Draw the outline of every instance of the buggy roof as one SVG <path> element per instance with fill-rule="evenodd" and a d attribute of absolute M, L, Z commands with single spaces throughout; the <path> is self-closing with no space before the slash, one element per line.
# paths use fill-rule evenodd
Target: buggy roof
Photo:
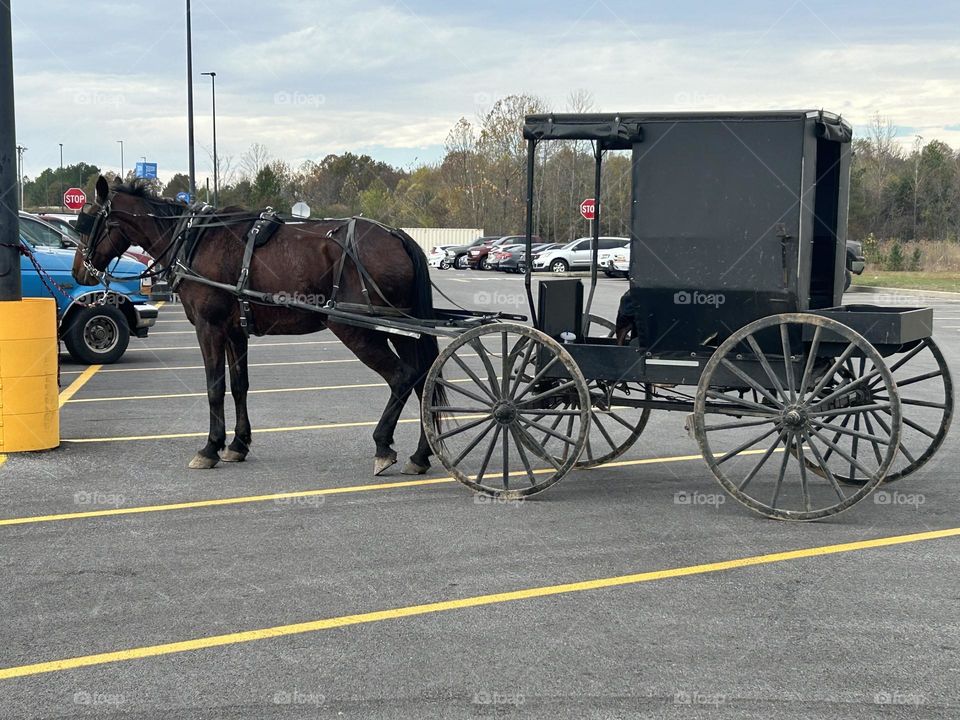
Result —
<path fill-rule="evenodd" d="M 526 116 L 523 135 L 526 140 L 598 140 L 604 149 L 626 150 L 643 141 L 643 125 L 647 123 L 680 122 L 709 122 L 794 121 L 805 119 L 816 120 L 818 133 L 823 137 L 839 142 L 850 142 L 852 135 L 851 126 L 838 115 L 820 110 L 786 110 L 784 111 L 724 112 L 591 113 L 581 114 L 539 114 Z"/>

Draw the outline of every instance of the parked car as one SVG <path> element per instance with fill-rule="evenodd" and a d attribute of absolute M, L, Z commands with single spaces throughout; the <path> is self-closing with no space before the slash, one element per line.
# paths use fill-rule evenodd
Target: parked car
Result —
<path fill-rule="evenodd" d="M 852 282 L 852 274 L 860 275 L 864 272 L 865 266 L 865 259 L 862 249 L 862 245 L 859 241 L 847 240 L 846 245 L 846 262 L 845 281 L 844 290 L 848 289 Z"/>
<path fill-rule="evenodd" d="M 579 238 L 559 248 L 540 253 L 534 260 L 533 270 L 539 270 L 548 269 L 552 272 L 565 272 L 571 269 L 590 267 L 592 256 L 592 238 Z M 629 242 L 629 238 L 605 236 L 599 238 L 598 252 L 620 247 Z"/>
<path fill-rule="evenodd" d="M 605 250 L 598 251 L 598 268 L 602 270 L 607 277 L 627 277 L 629 272 L 630 256 L 630 247 L 629 242 L 621 247 Z"/>
<path fill-rule="evenodd" d="M 470 249 L 468 256 L 468 266 L 472 269 L 488 270 L 493 269 L 490 264 L 489 259 L 489 255 L 492 250 L 501 248 L 527 241 L 524 235 L 510 235 L 499 237 L 491 242 L 482 244 Z M 537 243 L 541 242 L 539 236 L 534 235 L 531 240 Z"/>
<path fill-rule="evenodd" d="M 451 264 L 447 259 L 446 250 L 456 246 L 450 245 L 439 245 L 433 247 L 430 254 L 428 256 L 428 261 L 431 266 L 443 270 L 450 268 Z"/>
<path fill-rule="evenodd" d="M 468 266 L 468 254 L 471 249 L 480 245 L 486 242 L 492 242 L 501 236 L 482 236 L 477 238 L 469 244 L 465 245 L 449 247 L 446 251 L 447 261 L 450 267 L 461 269 L 466 269 Z"/>
<path fill-rule="evenodd" d="M 29 251 L 40 266 L 64 292 L 52 292 L 45 286 L 29 257 L 20 257 L 23 297 L 53 297 L 57 305 L 60 338 L 71 356 L 79 362 L 90 364 L 107 364 L 115 362 L 124 354 L 131 334 L 144 338 L 156 321 L 158 310 L 147 299 L 137 279 L 111 282 L 109 289 L 101 284 L 94 286 L 78 286 L 71 273 L 76 250 L 62 247 L 60 238 L 45 237 L 48 242 L 38 242 L 28 235 L 27 223 L 23 223 L 20 242 Z M 140 275 L 145 269 L 144 265 L 124 256 L 116 260 L 109 268 L 109 272 L 119 277 Z"/>
<path fill-rule="evenodd" d="M 505 272 L 525 272 L 527 262 L 524 257 L 525 253 L 525 243 L 502 248 L 492 254 L 493 258 L 490 262 L 494 265 L 495 269 Z M 534 258 L 541 251 L 554 247 L 555 243 L 535 243 L 531 245 L 531 254 Z"/>

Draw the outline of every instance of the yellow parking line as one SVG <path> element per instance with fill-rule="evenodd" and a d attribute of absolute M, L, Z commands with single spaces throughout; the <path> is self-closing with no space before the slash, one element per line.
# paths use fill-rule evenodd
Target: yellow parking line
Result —
<path fill-rule="evenodd" d="M 101 373 L 151 372 L 190 370 L 204 370 L 204 365 L 193 365 L 189 366 L 143 366 L 124 368 L 104 368 Z M 355 358 L 346 358 L 344 359 L 279 362 L 249 363 L 247 367 L 269 367 L 286 366 L 354 363 L 361 362 Z M 63 371 L 60 375 L 77 374 L 81 371 Z"/>
<path fill-rule="evenodd" d="M 0 679 L 6 679 L 161 656 L 353 626 L 456 610 L 626 586 L 655 581 L 706 574 L 911 543 L 960 536 L 960 527 L 941 530 L 887 537 L 745 557 L 716 562 L 657 570 L 562 584 L 540 586 L 492 594 L 479 595 L 350 615 L 346 615 L 155 645 L 145 646 L 0 669 Z"/>
<path fill-rule="evenodd" d="M 271 343 L 250 343 L 249 348 L 266 347 L 291 346 L 322 345 L 341 344 L 340 340 L 332 340 L 328 341 L 281 342 Z M 158 347 L 148 347 L 128 348 L 126 352 L 152 352 L 182 350 L 199 350 L 199 345 L 192 345 L 190 346 Z"/>
<path fill-rule="evenodd" d="M 0 526 L 20 525 L 59 521 L 138 514 L 209 507 L 286 500 L 300 498 L 408 488 L 454 483 L 456 478 L 444 477 L 318 489 L 275 493 L 252 496 L 243 496 L 183 502 L 170 504 L 108 509 L 82 512 L 0 519 Z M 702 459 L 700 454 L 610 462 L 598 467 L 603 468 L 612 468 L 676 462 L 685 462 Z M 535 475 L 552 471 L 549 469 L 534 469 Z M 757 454 L 765 451 L 746 451 L 741 454 Z M 525 471 L 515 471 L 510 475 L 520 475 Z"/>
<path fill-rule="evenodd" d="M 102 368 L 102 365 L 90 365 L 65 389 L 59 395 L 59 407 L 63 407 L 92 377 L 96 372 Z"/>
<path fill-rule="evenodd" d="M 147 395 L 98 397 L 78 399 L 67 401 L 71 403 L 82 403 L 149 400 L 195 397 L 207 397 L 207 392 L 193 392 L 189 393 L 182 393 Z M 373 388 L 388 387 L 385 382 L 379 383 L 367 383 L 320 386 L 250 390 L 248 394 L 267 394 L 297 392 L 324 391 L 360 388 Z"/>

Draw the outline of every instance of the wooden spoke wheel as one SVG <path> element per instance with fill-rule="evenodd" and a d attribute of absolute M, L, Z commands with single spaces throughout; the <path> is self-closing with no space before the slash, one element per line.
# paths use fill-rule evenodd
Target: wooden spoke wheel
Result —
<path fill-rule="evenodd" d="M 909 350 L 887 359 L 900 397 L 902 428 L 897 457 L 884 479 L 885 483 L 894 482 L 916 471 L 932 457 L 944 442 L 952 420 L 954 405 L 952 377 L 942 352 L 932 339 L 923 339 Z M 877 430 L 887 433 L 891 422 L 890 408 L 869 411 L 851 421 L 850 415 L 828 419 L 832 422 L 839 418 L 841 426 L 873 433 Z M 854 467 L 849 471 L 835 474 L 839 481 L 852 485 L 863 485 L 867 479 Z M 848 360 L 829 384 L 835 384 L 853 376 L 855 367 L 859 366 L 862 361 Z M 886 402 L 880 377 L 874 377 L 865 387 L 877 402 Z M 863 443 L 856 449 L 862 452 L 873 452 L 869 444 Z M 833 453 L 829 448 L 824 457 L 828 460 Z M 838 431 L 832 439 L 836 443 Z"/>
<path fill-rule="evenodd" d="M 428 373 L 425 383 L 422 417 L 429 444 L 444 467 L 460 481 L 482 494 L 507 499 L 524 497 L 540 492 L 561 479 L 576 463 L 585 446 L 590 417 L 590 396 L 585 379 L 569 354 L 552 338 L 528 326 L 497 322 L 469 330 L 444 348 Z M 574 399 L 568 408 L 558 401 L 568 395 Z"/>
<path fill-rule="evenodd" d="M 894 377 L 875 348 L 859 334 L 834 319 L 794 312 L 760 319 L 738 330 L 720 345 L 705 367 L 698 387 L 693 417 L 694 432 L 706 462 L 721 485 L 736 500 L 766 517 L 793 520 L 815 520 L 842 512 L 866 497 L 883 479 L 895 459 L 901 432 L 900 402 Z M 844 486 L 838 476 L 859 474 L 863 482 L 856 487 Z M 884 426 L 865 421 L 871 412 L 879 412 L 889 419 Z"/>

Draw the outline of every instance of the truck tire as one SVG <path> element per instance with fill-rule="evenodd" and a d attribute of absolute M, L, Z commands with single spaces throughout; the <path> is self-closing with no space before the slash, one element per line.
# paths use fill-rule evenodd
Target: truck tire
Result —
<path fill-rule="evenodd" d="M 105 305 L 82 308 L 70 317 L 62 335 L 67 350 L 74 360 L 87 364 L 110 364 L 116 362 L 124 353 L 128 346 L 130 334 L 126 317 L 118 308 Z"/>

